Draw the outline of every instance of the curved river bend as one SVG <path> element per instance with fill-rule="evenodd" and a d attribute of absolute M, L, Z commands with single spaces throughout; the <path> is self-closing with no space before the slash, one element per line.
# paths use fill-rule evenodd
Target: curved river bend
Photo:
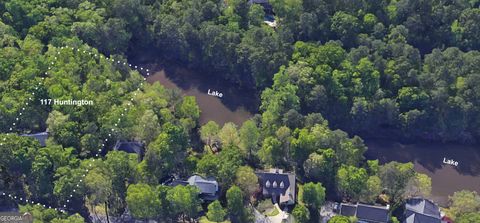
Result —
<path fill-rule="evenodd" d="M 259 103 L 257 98 L 256 92 L 246 89 L 240 89 L 234 85 L 211 76 L 206 76 L 181 68 L 174 68 L 170 69 L 160 69 L 146 79 L 150 83 L 158 81 L 167 88 L 174 89 L 180 89 L 184 95 L 195 96 L 201 111 L 200 124 L 202 125 L 211 120 L 215 121 L 221 126 L 227 122 L 232 122 L 239 125 L 256 113 Z M 216 91 L 222 93 L 222 97 L 214 96 L 207 93 Z"/>
<path fill-rule="evenodd" d="M 393 161 L 404 162 L 413 162 L 416 171 L 426 174 L 432 178 L 432 199 L 443 206 L 448 205 L 448 197 L 456 191 L 465 189 L 480 192 L 480 146 L 468 146 L 452 144 L 404 144 L 383 140 L 365 140 L 368 150 L 364 156 L 368 159 L 377 159 L 382 163 Z M 184 95 L 195 96 L 201 110 L 200 125 L 212 120 L 221 125 L 229 121 L 239 125 L 256 114 L 259 104 L 258 97 L 255 92 L 245 89 L 241 89 L 237 86 L 211 76 L 194 72 L 181 68 L 157 68 L 156 72 L 147 79 L 151 83 L 158 81 L 168 88 L 181 90 Z M 209 90 L 222 93 L 222 97 L 208 95 Z M 443 162 L 450 159 L 458 162 L 457 167 Z"/>

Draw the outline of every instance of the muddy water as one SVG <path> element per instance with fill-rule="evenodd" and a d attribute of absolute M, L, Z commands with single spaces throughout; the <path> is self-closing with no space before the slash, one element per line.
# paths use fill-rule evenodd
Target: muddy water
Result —
<path fill-rule="evenodd" d="M 366 143 L 369 148 L 365 155 L 367 159 L 378 159 L 382 163 L 393 161 L 404 162 L 413 162 L 416 171 L 426 174 L 432 178 L 432 194 L 431 199 L 444 206 L 448 203 L 448 196 L 451 196 L 455 191 L 464 190 L 471 190 L 480 192 L 480 146 L 470 146 L 451 144 L 403 144 L 396 142 L 381 140 L 366 140 Z M 458 166 L 443 163 L 446 160 L 452 159 L 458 162 Z"/>
<path fill-rule="evenodd" d="M 252 117 L 256 113 L 259 104 L 256 92 L 250 89 L 243 89 L 233 84 L 227 83 L 227 81 L 221 80 L 207 74 L 203 74 L 180 68 L 158 68 L 156 72 L 147 79 L 148 83 L 159 82 L 166 87 L 172 89 L 176 88 L 181 90 L 184 95 L 195 96 L 197 103 L 201 109 L 200 124 L 203 124 L 211 120 L 217 122 L 220 126 L 227 122 L 232 122 L 240 126 L 246 120 Z M 222 97 L 214 96 L 208 94 L 209 90 L 211 92 L 216 91 L 222 94 Z"/>

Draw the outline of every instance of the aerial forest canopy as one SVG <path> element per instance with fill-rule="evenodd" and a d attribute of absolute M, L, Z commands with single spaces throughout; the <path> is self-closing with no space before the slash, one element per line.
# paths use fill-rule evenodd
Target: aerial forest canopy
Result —
<path fill-rule="evenodd" d="M 439 0 L 270 0 L 277 25 L 272 27 L 264 23 L 265 11 L 260 5 L 239 0 L 2 0 L 0 8 L 0 190 L 40 202 L 46 206 L 20 205 L 21 210 L 32 212 L 40 222 L 79 222 L 98 213 L 119 218 L 127 209 L 134 218 L 167 221 L 195 219 L 202 210 L 208 210 L 207 218 L 220 222 L 227 218 L 235 222 L 250 222 L 253 216 L 246 204 L 258 188 L 254 169 L 280 168 L 297 173 L 297 177 L 305 182 L 293 213 L 302 223 L 316 217 L 315 212 L 327 197 L 374 203 L 382 192 L 382 202 L 397 205 L 407 196 L 430 193 L 431 182 L 428 176 L 415 172 L 413 164 L 392 162 L 385 164 L 365 160 L 364 153 L 367 149 L 361 137 L 383 137 L 396 139 L 467 142 L 476 142 L 480 135 L 480 0 L 443 1 Z M 194 98 L 163 86 L 145 82 L 142 71 L 123 65 L 144 56 L 200 70 L 201 75 L 210 75 L 256 91 L 261 99 L 258 115 L 238 126 L 231 122 L 221 126 L 214 122 L 198 125 L 201 111 Z M 160 184 L 171 176 L 187 177 L 194 174 L 215 177 L 220 185 L 221 199 L 203 208 L 198 197 L 198 189 L 190 185 L 171 187 Z M 450 211 L 461 219 L 477 218 L 480 205 L 466 214 L 456 209 L 462 199 L 479 201 L 477 193 L 459 192 L 453 199 L 456 206 Z M 139 141 L 145 146 L 143 157 L 112 149 L 119 140 Z M 92 100 L 95 106 L 66 106 L 41 104 L 43 98 Z M 20 135 L 48 130 L 50 135 L 45 147 L 32 139 Z M 61 208 L 72 215 L 51 210 L 48 206 Z M 12 205 L 15 201 L 1 200 L 0 205 Z"/>
<path fill-rule="evenodd" d="M 282 65 L 292 84 L 302 89 L 295 93 L 300 99 L 299 113 L 321 112 L 330 122 L 333 127 L 368 136 L 383 132 L 390 137 L 413 139 L 472 142 L 479 134 L 479 99 L 478 80 L 480 39 L 480 10 L 478 1 L 464 0 L 460 1 L 402 0 L 369 1 L 275 0 L 270 1 L 278 21 L 278 27 L 274 29 L 263 24 L 265 13 L 259 5 L 252 5 L 242 0 L 214 1 L 205 0 L 185 1 L 119 0 L 69 1 L 43 1 L 10 0 L 0 3 L 2 34 L 3 56 L 8 58 L 2 62 L 2 78 L 6 80 L 15 62 L 15 57 L 8 59 L 9 46 L 16 46 L 16 39 L 34 39 L 44 44 L 63 45 L 68 39 L 79 39 L 105 54 L 140 55 L 149 50 L 167 60 L 179 62 L 205 71 L 203 75 L 214 75 L 241 85 L 261 90 L 273 84 L 273 77 Z"/>

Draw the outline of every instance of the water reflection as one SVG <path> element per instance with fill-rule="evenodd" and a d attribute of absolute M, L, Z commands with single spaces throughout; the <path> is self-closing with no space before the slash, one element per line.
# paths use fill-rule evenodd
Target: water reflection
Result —
<path fill-rule="evenodd" d="M 233 122 L 239 126 L 246 120 L 250 118 L 257 110 L 259 103 L 257 93 L 250 89 L 243 89 L 236 86 L 221 79 L 216 78 L 211 75 L 202 74 L 178 67 L 168 67 L 154 66 L 150 65 L 154 73 L 146 80 L 151 83 L 158 81 L 167 88 L 178 88 L 186 95 L 195 96 L 198 104 L 201 110 L 200 124 L 203 124 L 211 120 L 216 121 L 220 126 L 227 122 Z M 210 91 L 219 91 L 224 95 L 221 98 L 206 94 L 210 88 Z"/>
<path fill-rule="evenodd" d="M 367 159 L 377 159 L 382 163 L 393 161 L 404 162 L 413 162 L 415 166 L 416 171 L 426 174 L 432 178 L 432 199 L 443 205 L 447 203 L 449 195 L 452 195 L 455 191 L 464 190 L 462 189 L 480 191 L 480 150 L 479 146 L 470 146 L 450 144 L 403 144 L 396 142 L 391 142 L 384 140 L 366 140 L 366 143 L 369 148 L 365 155 Z M 444 158 L 458 161 L 458 167 L 443 163 Z"/>

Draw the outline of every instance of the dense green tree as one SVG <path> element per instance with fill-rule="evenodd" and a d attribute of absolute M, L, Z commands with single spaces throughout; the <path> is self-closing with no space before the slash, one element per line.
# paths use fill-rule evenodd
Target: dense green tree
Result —
<path fill-rule="evenodd" d="M 46 123 L 48 126 L 49 130 L 52 134 L 53 138 L 59 143 L 66 146 L 73 146 L 77 147 L 78 143 L 80 140 L 78 135 L 77 124 L 74 122 L 69 120 L 69 115 L 65 115 L 58 111 L 52 111 L 49 116 Z"/>
<path fill-rule="evenodd" d="M 315 209 L 319 209 L 323 204 L 325 202 L 325 198 L 326 194 L 325 193 L 325 189 L 322 185 L 321 183 L 313 183 L 312 182 L 305 184 L 303 187 L 303 191 L 302 202 L 306 204 L 308 206 Z"/>
<path fill-rule="evenodd" d="M 267 131 L 267 133 L 273 133 L 274 129 L 278 128 L 278 123 L 280 123 L 280 119 L 283 113 L 287 112 L 290 109 L 294 109 L 298 108 L 299 104 L 299 99 L 296 95 L 296 91 L 298 87 L 290 83 L 288 79 L 288 75 L 283 67 L 274 77 L 274 83 L 272 88 L 268 88 L 262 92 L 262 105 L 259 107 L 264 111 L 262 115 L 262 123 L 263 131 Z"/>
<path fill-rule="evenodd" d="M 166 199 L 171 207 L 172 214 L 180 217 L 183 219 L 189 219 L 193 218 L 197 216 L 200 208 L 200 201 L 198 197 L 199 193 L 199 189 L 194 186 L 183 186 L 179 185 L 174 187 L 170 190 L 167 193 Z"/>
<path fill-rule="evenodd" d="M 311 135 L 307 129 L 296 130 L 297 134 L 296 133 L 297 137 L 293 138 L 291 142 L 291 148 L 292 157 L 298 165 L 302 165 L 304 161 L 308 159 L 309 155 L 316 150 L 315 143 L 316 139 L 312 133 Z"/>
<path fill-rule="evenodd" d="M 480 210 L 480 196 L 475 192 L 463 190 L 464 191 L 459 191 L 454 193 L 453 196 L 449 197 L 451 204 L 448 210 L 449 216 L 452 216 L 453 218 L 457 218 L 457 217 L 461 219 L 463 215 L 464 216 L 469 213 L 478 213 Z"/>
<path fill-rule="evenodd" d="M 480 213 L 466 213 L 468 214 L 460 215 L 460 216 L 456 218 L 456 222 L 461 223 L 471 223 L 480 221 Z"/>
<path fill-rule="evenodd" d="M 200 128 L 200 137 L 202 141 L 212 149 L 213 144 L 219 141 L 218 136 L 220 129 L 217 123 L 213 121 L 210 121 L 208 122 Z"/>
<path fill-rule="evenodd" d="M 304 206 L 300 204 L 297 204 L 293 210 L 292 209 L 292 214 L 296 221 L 297 222 L 301 223 L 305 223 L 309 222 L 310 218 L 310 214 L 308 209 Z"/>
<path fill-rule="evenodd" d="M 451 27 L 452 31 L 456 36 L 458 42 L 464 47 L 468 49 L 479 49 L 480 45 L 478 45 L 478 37 L 480 34 L 480 26 L 474 21 L 478 21 L 480 18 L 480 11 L 477 7 L 476 9 L 465 9 L 460 15 L 458 19 L 454 21 Z"/>
<path fill-rule="evenodd" d="M 321 153 L 314 153 L 310 154 L 308 159 L 304 162 L 303 166 L 305 173 L 305 175 L 314 181 L 319 181 L 323 184 L 327 186 L 327 188 L 331 188 L 335 180 L 336 171 L 337 167 L 335 160 L 335 152 L 331 149 L 327 149 L 325 150 L 321 150 Z"/>
<path fill-rule="evenodd" d="M 225 211 L 218 200 L 217 200 L 208 205 L 208 208 L 207 217 L 210 221 L 217 222 L 222 222 L 224 219 L 226 215 L 226 213 Z"/>
<path fill-rule="evenodd" d="M 32 139 L 11 134 L 1 134 L 0 137 L 4 141 L 0 143 L 0 165 L 2 169 L 2 186 L 11 189 L 21 188 L 24 186 L 21 179 L 24 174 L 31 172 L 32 158 L 31 152 L 39 148 L 39 144 Z M 34 165 L 33 173 L 36 178 L 43 178 L 43 174 L 39 172 L 44 170 L 42 166 L 51 164 L 48 161 L 39 159 Z M 48 181 L 44 183 L 48 183 Z"/>
<path fill-rule="evenodd" d="M 429 197 L 431 194 L 432 187 L 432 183 L 430 178 L 429 176 L 424 174 L 416 173 L 414 177 L 411 178 L 406 187 L 404 196 L 407 198 L 410 197 Z"/>
<path fill-rule="evenodd" d="M 101 148 L 101 144 L 100 140 L 97 136 L 88 133 L 82 136 L 80 142 L 81 149 L 81 153 L 79 153 L 83 156 L 88 156 L 94 154 L 98 148 Z"/>
<path fill-rule="evenodd" d="M 28 205 L 20 205 L 19 208 L 19 212 L 23 213 L 27 212 L 33 215 L 33 222 L 36 223 L 48 222 L 63 223 L 71 222 L 74 223 L 81 223 L 85 222 L 83 218 L 78 214 L 73 214 L 69 216 L 66 214 L 53 209 L 45 208 L 43 206 L 39 205 L 30 205 L 26 204 Z"/>
<path fill-rule="evenodd" d="M 218 181 L 222 184 L 227 186 L 234 182 L 237 170 L 242 164 L 242 155 L 238 151 L 238 147 L 227 147 L 222 150 L 218 155 L 210 154 L 205 155 L 198 161 L 197 166 L 197 171 L 202 174 L 206 176 L 212 176 L 216 177 Z"/>
<path fill-rule="evenodd" d="M 392 200 L 396 202 L 401 200 L 402 196 L 406 189 L 408 182 L 415 176 L 415 172 L 413 168 L 413 163 L 405 163 L 391 162 L 381 166 L 379 172 L 379 176 L 382 182 L 383 187 L 385 188 L 387 192 L 391 197 Z"/>
<path fill-rule="evenodd" d="M 85 178 L 85 184 L 86 186 L 88 203 L 90 204 L 92 209 L 95 210 L 96 206 L 104 205 L 106 217 L 109 218 L 108 201 L 109 197 L 111 196 L 113 192 L 112 185 L 112 181 L 109 176 L 107 171 L 103 171 L 103 167 L 99 167 L 89 171 Z"/>
<path fill-rule="evenodd" d="M 144 184 L 133 184 L 128 187 L 126 199 L 129 209 L 133 216 L 140 219 L 149 219 L 157 217 L 159 213 L 159 208 L 161 207 L 162 203 L 155 192 L 155 189 L 148 185 Z"/>
<path fill-rule="evenodd" d="M 251 5 L 248 13 L 248 17 L 249 25 L 252 26 L 260 26 L 263 22 L 265 15 L 265 13 L 262 6 L 259 4 L 255 4 Z"/>
<path fill-rule="evenodd" d="M 80 162 L 80 164 L 76 162 L 66 166 L 59 167 L 56 171 L 54 177 L 54 188 L 53 193 L 64 205 L 73 206 L 78 205 L 83 203 L 86 192 L 85 182 L 82 183 L 83 176 L 86 168 L 95 168 L 97 162 L 90 160 L 84 160 Z"/>
<path fill-rule="evenodd" d="M 277 138 L 271 137 L 267 137 L 264 141 L 261 149 L 259 150 L 258 155 L 261 161 L 267 165 L 272 167 L 279 166 L 284 160 L 284 154 L 282 150 L 281 143 Z"/>
<path fill-rule="evenodd" d="M 243 199 L 244 196 L 240 188 L 236 186 L 231 186 L 227 191 L 226 196 L 228 211 L 229 215 L 230 213 L 230 218 L 233 221 L 246 222 L 246 219 L 248 219 L 248 214 L 247 210 L 244 206 Z"/>
<path fill-rule="evenodd" d="M 265 26 L 263 27 L 253 27 L 245 32 L 240 43 L 237 47 L 236 51 L 238 55 L 238 62 L 240 67 L 245 68 L 250 72 L 255 84 L 259 88 L 266 86 L 271 83 L 271 79 L 280 66 L 286 64 L 288 60 L 288 46 L 285 45 L 278 33 L 269 27 Z"/>
<path fill-rule="evenodd" d="M 368 177 L 366 170 L 362 168 L 358 168 L 353 166 L 343 166 L 339 168 L 337 173 L 338 189 L 342 194 L 342 195 L 346 197 L 354 200 L 358 200 L 360 195 L 361 191 L 365 190 L 367 185 Z"/>
<path fill-rule="evenodd" d="M 257 153 L 260 134 L 260 132 L 255 123 L 253 120 L 246 120 L 242 125 L 239 131 L 240 143 L 239 147 L 240 146 L 243 150 L 248 152 L 249 157 L 253 156 L 252 155 Z"/>
<path fill-rule="evenodd" d="M 149 144 L 145 156 L 143 169 L 142 170 L 149 182 L 153 182 L 167 175 L 171 171 L 175 169 L 181 172 L 183 169 L 181 165 L 185 158 L 188 144 L 188 140 L 183 128 L 167 123 L 161 128 L 163 130 L 153 142 Z"/>
<path fill-rule="evenodd" d="M 360 29 L 360 25 L 358 20 L 359 19 L 345 12 L 339 11 L 333 15 L 332 20 L 331 30 L 336 33 L 337 38 L 341 39 L 344 44 L 348 46 L 353 46 L 354 42 L 354 38 L 359 30 Z"/>
<path fill-rule="evenodd" d="M 126 206 L 125 199 L 127 195 L 127 183 L 134 182 L 135 177 L 138 175 L 135 170 L 137 163 L 138 158 L 136 154 L 135 155 L 126 153 L 121 151 L 110 151 L 106 156 L 105 165 L 106 171 L 112 183 L 112 195 L 109 199 L 110 212 L 115 213 L 113 214 L 117 215 L 121 214 L 124 210 Z"/>
<path fill-rule="evenodd" d="M 375 203 L 376 202 L 378 197 L 382 192 L 383 188 L 382 187 L 382 183 L 379 177 L 375 175 L 369 177 L 366 183 L 366 187 L 364 188 L 363 189 L 360 196 L 360 200 L 363 202 L 371 203 Z"/>
<path fill-rule="evenodd" d="M 219 137 L 222 144 L 222 146 L 226 147 L 231 146 L 238 146 L 240 143 L 240 138 L 238 133 L 237 126 L 233 123 L 230 122 L 225 124 L 224 125 L 220 130 L 218 134 L 218 138 Z M 247 151 L 243 151 L 241 152 L 245 152 Z"/>
<path fill-rule="evenodd" d="M 196 102 L 195 97 L 189 96 L 185 96 L 187 97 L 184 97 L 182 102 L 179 106 L 178 110 L 177 111 L 178 115 L 181 119 L 180 121 L 183 123 L 187 123 L 183 126 L 188 130 L 192 129 L 196 126 L 198 118 L 200 117 L 200 110 Z"/>
<path fill-rule="evenodd" d="M 239 167 L 236 173 L 235 184 L 236 185 L 241 189 L 248 199 L 251 196 L 258 190 L 259 186 L 258 182 L 258 178 L 254 171 L 251 167 L 247 166 L 243 166 Z"/>
<path fill-rule="evenodd" d="M 140 141 L 144 141 L 147 145 L 151 142 L 159 135 L 160 129 L 160 123 L 157 116 L 156 115 L 152 110 L 146 110 L 143 115 L 139 117 L 138 124 L 135 128 L 135 132 L 134 133 L 136 137 Z"/>

